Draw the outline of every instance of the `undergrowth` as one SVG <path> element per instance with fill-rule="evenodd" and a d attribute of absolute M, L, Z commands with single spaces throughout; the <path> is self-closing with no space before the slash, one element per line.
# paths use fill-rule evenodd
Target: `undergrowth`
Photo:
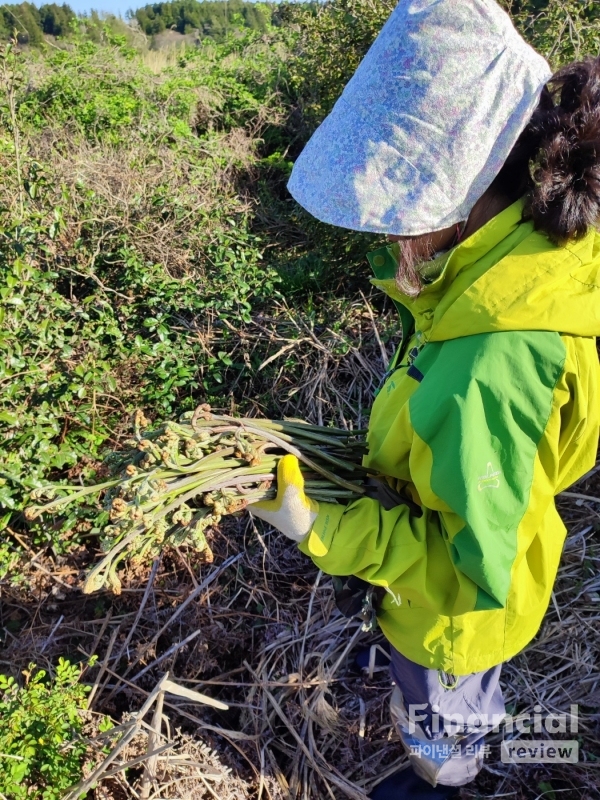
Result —
<path fill-rule="evenodd" d="M 284 193 L 291 165 L 288 152 L 291 99 L 287 69 L 295 33 L 254 34 L 187 52 L 158 76 L 146 68 L 134 50 L 116 37 L 102 45 L 86 40 L 76 41 L 68 48 L 26 55 L 8 45 L 1 55 L 3 94 L 0 158 L 3 170 L 0 253 L 2 320 L 0 378 L 3 396 L 0 423 L 5 444 L 0 454 L 2 521 L 5 530 L 22 529 L 23 495 L 45 478 L 57 479 L 83 463 L 82 478 L 95 469 L 106 445 L 114 446 L 136 406 L 158 419 L 208 402 L 219 408 L 247 410 L 258 401 L 267 412 L 275 406 L 267 391 L 261 399 L 252 389 L 252 377 L 268 354 L 268 343 L 239 359 L 237 335 L 228 328 L 249 322 L 256 312 L 293 299 L 309 325 L 335 325 L 356 290 L 369 237 L 342 233 L 307 220 Z M 50 527 L 32 529 L 34 541 L 64 553 L 91 532 L 75 515 Z M 10 534 L 3 541 L 0 562 L 13 581 L 20 578 L 14 568 L 18 545 Z M 206 323 L 222 331 L 216 351 L 206 343 Z"/>
<path fill-rule="evenodd" d="M 82 710 L 86 708 L 87 696 L 91 688 L 80 683 L 81 667 L 60 657 L 53 678 L 32 663 L 24 673 L 24 685 L 20 686 L 12 676 L 0 675 L 0 750 L 2 761 L 0 772 L 0 794 L 12 800 L 26 800 L 33 797 L 43 800 L 60 800 L 66 791 L 79 780 L 88 746 L 81 735 L 84 724 Z M 98 728 L 102 731 L 110 730 L 111 722 L 104 718 Z"/>

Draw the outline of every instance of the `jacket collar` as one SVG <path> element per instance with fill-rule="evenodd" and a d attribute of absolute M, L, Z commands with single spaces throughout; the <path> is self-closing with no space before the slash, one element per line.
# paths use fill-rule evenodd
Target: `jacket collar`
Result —
<path fill-rule="evenodd" d="M 414 298 L 406 296 L 398 290 L 394 279 L 397 263 L 397 245 L 388 245 L 367 255 L 377 277 L 370 282 L 380 288 L 398 304 L 409 310 L 414 318 L 417 333 L 427 340 L 437 311 L 443 312 L 443 299 L 452 285 L 463 277 L 465 284 L 463 291 L 469 284 L 469 276 L 474 282 L 481 273 L 479 269 L 471 269 L 502 242 L 522 227 L 520 238 L 525 238 L 532 230 L 532 223 L 521 226 L 524 202 L 522 197 L 494 217 L 465 240 L 438 258 L 444 263 L 438 277 L 430 283 L 426 284 L 418 297 Z"/>

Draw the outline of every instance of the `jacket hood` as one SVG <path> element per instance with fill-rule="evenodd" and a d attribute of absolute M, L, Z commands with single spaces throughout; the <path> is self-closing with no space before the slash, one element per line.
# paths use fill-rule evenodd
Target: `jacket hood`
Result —
<path fill-rule="evenodd" d="M 600 234 L 592 229 L 580 240 L 560 247 L 552 243 L 545 234 L 534 230 L 533 221 L 522 221 L 524 201 L 520 199 L 493 218 L 468 238 L 440 258 L 444 262 L 440 276 L 427 285 L 417 298 L 409 298 L 397 289 L 393 276 L 397 259 L 397 245 L 391 245 L 368 255 L 377 277 L 372 282 L 414 315 L 416 329 L 428 341 L 442 341 L 492 331 L 527 330 L 553 331 L 580 336 L 600 336 Z"/>

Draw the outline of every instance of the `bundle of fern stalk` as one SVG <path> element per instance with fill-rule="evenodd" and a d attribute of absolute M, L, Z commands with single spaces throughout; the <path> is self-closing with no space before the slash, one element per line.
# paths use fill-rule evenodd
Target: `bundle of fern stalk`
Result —
<path fill-rule="evenodd" d="M 109 479 L 90 486 L 51 484 L 31 492 L 32 501 L 49 500 L 45 505 L 30 505 L 24 514 L 30 520 L 49 513 L 56 514 L 72 503 L 93 503 L 98 510 L 97 525 L 101 530 L 100 543 L 104 557 L 92 569 L 84 584 L 84 592 L 89 593 L 107 586 L 118 594 L 122 586 L 116 570 L 124 559 L 137 563 L 155 557 L 166 544 L 187 544 L 204 554 L 205 560 L 212 561 L 212 554 L 205 535 L 207 528 L 218 524 L 222 516 L 242 511 L 249 504 L 275 497 L 277 462 L 288 452 L 298 457 L 305 477 L 307 495 L 318 501 L 345 502 L 363 494 L 366 471 L 361 465 L 364 448 L 364 433 L 311 425 L 298 420 L 273 421 L 259 418 L 237 418 L 213 414 L 207 404 L 175 421 L 167 421 L 153 428 L 140 410 L 134 414 L 134 436 L 125 442 L 123 449 L 108 454 L 103 468 Z"/>

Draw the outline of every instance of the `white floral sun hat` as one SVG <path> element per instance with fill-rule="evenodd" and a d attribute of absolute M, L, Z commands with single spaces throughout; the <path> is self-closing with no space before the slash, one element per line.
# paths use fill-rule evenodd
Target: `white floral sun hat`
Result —
<path fill-rule="evenodd" d="M 295 164 L 287 189 L 310 214 L 325 222 L 354 230 L 401 235 L 415 235 L 436 231 L 465 220 L 474 205 L 495 178 L 538 103 L 541 90 L 552 74 L 547 62 L 520 37 L 507 14 L 492 0 L 400 0 L 327 118 L 314 133 Z"/>

